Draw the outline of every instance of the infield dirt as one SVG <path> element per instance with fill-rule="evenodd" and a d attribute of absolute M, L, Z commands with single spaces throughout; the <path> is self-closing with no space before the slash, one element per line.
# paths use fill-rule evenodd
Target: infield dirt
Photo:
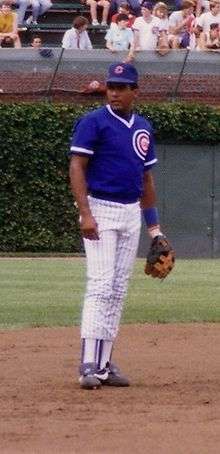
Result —
<path fill-rule="evenodd" d="M 43 328 L 0 332 L 0 454 L 68 454 L 146 454 L 220 454 L 220 324 L 178 324 L 154 325 L 145 324 L 141 325 L 122 325 L 114 357 L 115 361 L 131 380 L 131 388 L 112 388 L 104 387 L 100 390 L 92 391 L 79 390 L 78 381 L 78 368 L 80 344 L 78 327 L 53 329 Z"/>

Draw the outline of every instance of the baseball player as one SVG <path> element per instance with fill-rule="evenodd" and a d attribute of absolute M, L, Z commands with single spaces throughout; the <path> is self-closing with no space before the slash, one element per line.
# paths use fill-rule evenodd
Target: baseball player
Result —
<path fill-rule="evenodd" d="M 72 191 L 78 206 L 80 215 L 80 224 L 87 260 L 87 286 L 84 301 L 81 326 L 81 336 L 82 342 L 80 372 L 80 386 L 85 389 L 97 389 L 103 385 L 116 386 L 129 386 L 129 381 L 112 362 L 113 344 L 118 332 L 124 298 L 136 255 L 139 240 L 142 210 L 151 239 L 161 234 L 157 209 L 154 182 L 151 169 L 157 161 L 151 123 L 142 117 L 133 112 L 133 105 L 138 93 L 138 73 L 133 65 L 125 63 L 115 63 L 110 66 L 106 83 L 108 104 L 87 114 L 79 120 L 73 129 L 70 148 L 70 178 Z"/>

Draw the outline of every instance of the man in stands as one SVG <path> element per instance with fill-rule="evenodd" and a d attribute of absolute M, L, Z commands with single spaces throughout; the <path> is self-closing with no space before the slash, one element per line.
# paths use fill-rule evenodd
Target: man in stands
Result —
<path fill-rule="evenodd" d="M 86 31 L 89 23 L 86 17 L 81 16 L 77 16 L 73 21 L 73 27 L 65 32 L 62 42 L 62 47 L 66 49 L 73 49 L 88 50 L 92 49 L 92 45 L 89 37 L 87 31 Z"/>
<path fill-rule="evenodd" d="M 7 0 L 3 0 L 0 10 L 0 46 L 4 47 L 6 44 L 8 48 L 11 45 L 16 48 L 21 48 L 21 44 L 20 39 L 18 33 L 17 19 L 17 15 L 14 11 L 13 13 L 11 6 L 11 2 Z"/>

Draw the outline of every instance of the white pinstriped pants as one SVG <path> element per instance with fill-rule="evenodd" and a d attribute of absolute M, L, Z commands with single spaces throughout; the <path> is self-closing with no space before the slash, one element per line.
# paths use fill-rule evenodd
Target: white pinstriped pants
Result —
<path fill-rule="evenodd" d="M 84 243 L 87 260 L 87 285 L 82 315 L 81 334 L 82 338 L 102 339 L 112 341 L 114 340 L 118 332 L 123 304 L 123 300 L 127 290 L 128 282 L 136 256 L 139 241 L 141 221 L 140 206 L 139 202 L 128 204 L 124 204 L 101 200 L 89 196 L 89 202 L 92 213 L 98 224 L 100 240 L 92 240 L 84 239 Z"/>

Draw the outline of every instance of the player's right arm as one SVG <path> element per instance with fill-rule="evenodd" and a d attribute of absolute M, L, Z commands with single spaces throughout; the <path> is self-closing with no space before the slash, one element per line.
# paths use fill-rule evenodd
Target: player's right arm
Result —
<path fill-rule="evenodd" d="M 73 155 L 70 161 L 69 173 L 72 192 L 74 196 L 79 210 L 80 216 L 80 227 L 83 237 L 92 240 L 99 240 L 98 231 L 98 227 L 96 222 L 91 212 L 88 201 L 87 192 L 86 176 L 86 171 L 89 159 L 87 156 L 83 156 Z"/>
<path fill-rule="evenodd" d="M 71 157 L 69 171 L 71 187 L 76 202 L 78 206 L 80 217 L 80 226 L 83 237 L 92 240 L 98 240 L 98 235 L 97 224 L 91 212 L 88 199 L 88 185 L 86 176 L 90 158 L 94 155 L 94 150 L 96 149 L 97 137 L 99 136 L 99 132 L 93 112 L 81 118 L 74 124 L 71 138 L 69 156 Z"/>

